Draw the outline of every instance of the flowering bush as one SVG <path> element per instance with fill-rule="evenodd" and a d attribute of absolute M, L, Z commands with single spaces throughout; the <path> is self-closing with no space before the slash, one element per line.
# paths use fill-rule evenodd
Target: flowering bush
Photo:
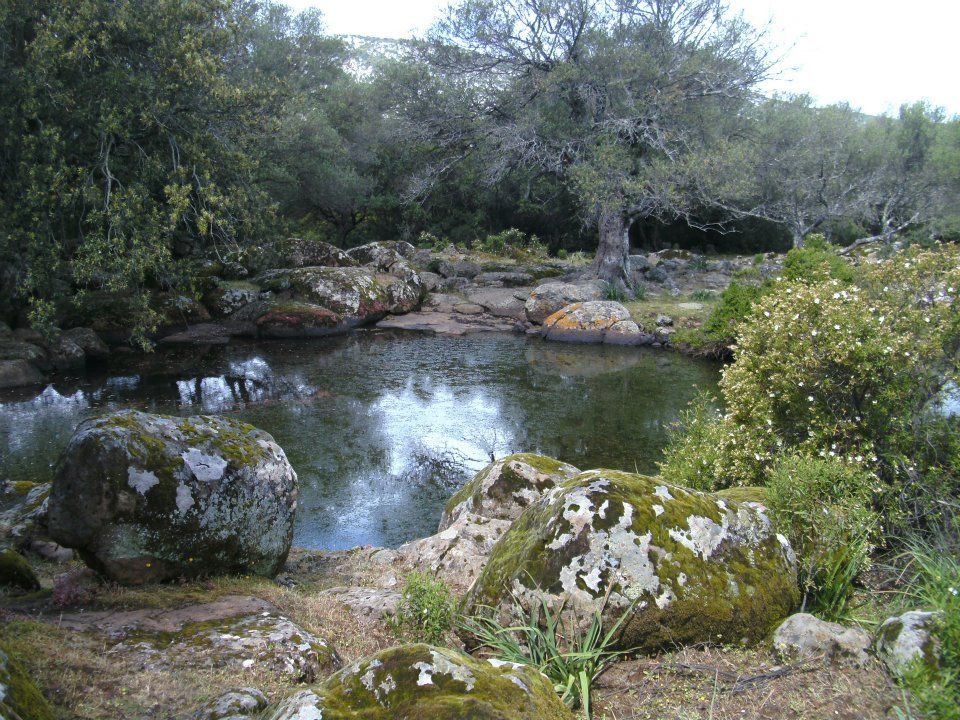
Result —
<path fill-rule="evenodd" d="M 862 267 L 854 284 L 834 278 L 814 283 L 778 281 L 772 292 L 758 301 L 754 311 L 741 328 L 734 363 L 726 368 L 720 384 L 726 411 L 722 416 L 699 412 L 688 415 L 683 435 L 669 448 L 661 469 L 666 478 L 679 484 L 710 488 L 766 484 L 772 462 L 784 451 L 813 457 L 836 458 L 865 470 L 884 481 L 883 490 L 894 490 L 923 470 L 915 465 L 933 405 L 947 386 L 957 381 L 960 344 L 960 255 L 954 246 L 931 251 L 910 250 L 880 265 Z"/>

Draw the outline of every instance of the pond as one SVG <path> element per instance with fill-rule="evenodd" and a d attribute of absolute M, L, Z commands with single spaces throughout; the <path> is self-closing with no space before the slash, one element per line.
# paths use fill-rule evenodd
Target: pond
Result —
<path fill-rule="evenodd" d="M 646 349 L 557 344 L 512 335 L 491 334 L 454 338 L 374 330 L 326 340 L 272 342 L 160 351 L 149 356 L 116 356 L 107 367 L 48 387 L 41 392 L 0 392 L 0 479 L 46 481 L 76 425 L 87 416 L 123 408 L 181 415 L 215 413 L 239 418 L 271 433 L 285 451 L 300 480 L 300 499 L 294 544 L 308 548 L 337 549 L 363 544 L 391 546 L 434 533 L 445 501 L 455 489 L 490 460 L 518 450 L 547 454 L 585 469 L 599 467 L 654 473 L 670 425 L 699 388 L 714 390 L 720 367 L 666 352 Z"/>

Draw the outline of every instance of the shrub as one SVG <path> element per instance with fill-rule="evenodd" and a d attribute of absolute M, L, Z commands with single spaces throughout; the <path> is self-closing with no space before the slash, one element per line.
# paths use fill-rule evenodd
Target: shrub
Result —
<path fill-rule="evenodd" d="M 819 282 L 834 279 L 849 283 L 855 279 L 855 270 L 826 240 L 822 235 L 811 235 L 806 239 L 804 248 L 793 248 L 787 254 L 783 269 L 784 280 L 804 282 Z"/>
<path fill-rule="evenodd" d="M 691 293 L 691 299 L 695 301 L 705 301 L 713 298 L 714 294 L 712 291 L 704 289 L 697 289 Z"/>
<path fill-rule="evenodd" d="M 875 533 L 879 525 L 878 518 L 870 506 L 875 477 L 858 466 L 834 457 L 823 458 L 798 455 L 784 455 L 777 459 L 770 471 L 767 482 L 769 506 L 778 528 L 788 536 L 798 556 L 804 609 L 830 621 L 843 619 L 853 591 L 853 580 L 868 563 Z"/>
<path fill-rule="evenodd" d="M 646 300 L 647 294 L 646 287 L 642 283 L 638 282 L 632 289 L 633 295 L 635 300 L 640 301 Z"/>
<path fill-rule="evenodd" d="M 935 253 L 908 251 L 891 261 L 867 268 L 854 286 L 835 279 L 814 283 L 779 283 L 772 294 L 762 297 L 741 327 L 736 361 L 724 370 L 720 385 L 727 412 L 717 419 L 698 415 L 687 430 L 710 445 L 703 447 L 693 441 L 680 441 L 688 457 L 681 458 L 677 449 L 668 451 L 663 472 L 675 482 L 701 485 L 710 477 L 717 486 L 765 484 L 769 464 L 783 452 L 826 458 L 839 456 L 884 480 L 888 500 L 902 501 L 898 493 L 923 470 L 914 464 L 922 454 L 933 405 L 945 387 L 957 381 L 960 350 L 960 265 L 957 248 L 944 248 Z M 893 505 L 886 505 L 888 519 L 893 519 Z"/>
<path fill-rule="evenodd" d="M 441 251 L 447 246 L 447 241 L 429 232 L 425 231 L 418 236 L 416 244 L 419 247 L 430 249 L 437 251 Z"/>
<path fill-rule="evenodd" d="M 614 283 L 604 283 L 602 290 L 602 296 L 604 300 L 622 302 L 628 299 L 628 293 L 621 285 Z"/>
<path fill-rule="evenodd" d="M 521 231 L 515 228 L 511 228 L 496 234 L 488 235 L 480 244 L 482 250 L 494 254 L 504 254 L 508 248 L 522 248 L 528 245 L 528 241 L 527 236 Z"/>
<path fill-rule="evenodd" d="M 565 260 L 568 258 L 569 254 L 567 250 L 562 248 L 557 251 L 556 257 L 561 260 Z"/>
<path fill-rule="evenodd" d="M 765 288 L 761 285 L 741 283 L 735 280 L 721 293 L 718 304 L 711 313 L 704 326 L 704 332 L 709 341 L 726 344 L 730 344 L 734 342 L 739 325 L 750 315 L 753 305 L 765 292 Z"/>
<path fill-rule="evenodd" d="M 454 611 L 454 600 L 449 590 L 442 581 L 430 575 L 418 572 L 411 572 L 406 576 L 396 615 L 390 621 L 390 627 L 398 637 L 408 640 L 437 644 L 441 641 L 444 635 L 451 627 Z"/>
<path fill-rule="evenodd" d="M 934 631 L 940 642 L 939 668 L 918 660 L 902 674 L 899 681 L 908 690 L 921 715 L 932 720 L 958 720 L 960 716 L 960 563 L 956 541 L 947 548 L 935 547 L 925 540 L 912 540 L 907 555 L 912 576 L 905 593 L 906 606 L 941 611 L 943 616 Z"/>

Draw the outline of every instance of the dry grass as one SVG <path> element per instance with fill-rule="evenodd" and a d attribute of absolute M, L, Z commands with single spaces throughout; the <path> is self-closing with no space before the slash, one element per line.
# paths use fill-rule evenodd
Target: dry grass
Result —
<path fill-rule="evenodd" d="M 599 680 L 595 700 L 597 710 L 594 717 L 612 720 L 779 720 L 834 718 L 838 720 L 861 720 L 885 718 L 900 697 L 878 665 L 860 668 L 830 666 L 819 660 L 785 666 L 777 664 L 768 651 L 721 648 L 687 649 L 671 654 L 621 663 L 615 666 Z"/>

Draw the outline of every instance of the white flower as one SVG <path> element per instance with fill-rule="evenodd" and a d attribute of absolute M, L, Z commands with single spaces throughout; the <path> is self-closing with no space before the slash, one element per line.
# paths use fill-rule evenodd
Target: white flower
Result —
<path fill-rule="evenodd" d="M 813 402 L 814 401 L 814 397 L 811 395 L 807 398 L 809 402 Z"/>

